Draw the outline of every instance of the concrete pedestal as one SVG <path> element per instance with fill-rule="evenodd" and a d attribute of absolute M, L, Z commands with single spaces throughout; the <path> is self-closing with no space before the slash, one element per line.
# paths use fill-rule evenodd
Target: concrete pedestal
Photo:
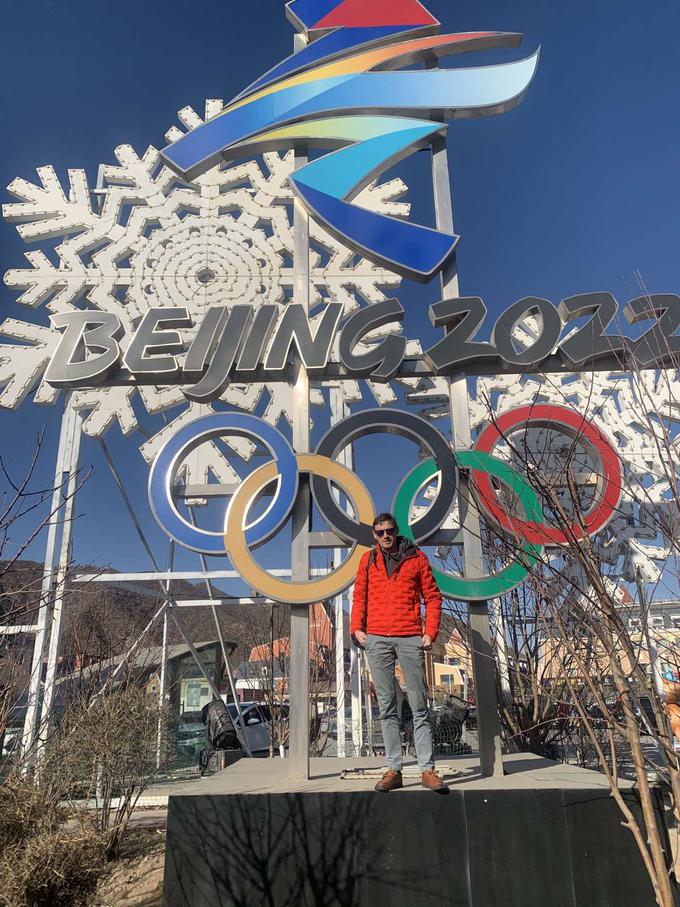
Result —
<path fill-rule="evenodd" d="M 340 778 L 342 769 L 381 767 L 381 760 L 312 760 L 311 782 L 290 782 L 284 760 L 244 760 L 216 775 L 174 792 L 169 801 L 164 907 L 213 907 L 231 905 L 290 907 L 419 907 L 426 904 L 471 907 L 606 907 L 616 904 L 654 907 L 655 899 L 631 833 L 621 826 L 621 815 L 601 775 L 527 755 L 506 757 L 506 777 L 481 780 L 472 757 L 445 760 L 454 773 L 449 796 L 440 796 L 420 788 L 419 779 L 407 780 L 405 789 L 387 794 L 373 793 L 374 779 Z M 635 811 L 639 807 L 632 788 L 625 793 Z"/>

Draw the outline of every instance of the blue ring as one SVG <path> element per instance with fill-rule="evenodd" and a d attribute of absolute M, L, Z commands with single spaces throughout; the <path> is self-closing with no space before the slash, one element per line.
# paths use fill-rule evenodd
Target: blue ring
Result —
<path fill-rule="evenodd" d="M 194 448 L 204 442 L 228 433 L 252 439 L 264 444 L 277 462 L 279 475 L 278 487 L 273 502 L 263 516 L 244 530 L 248 546 L 255 546 L 264 542 L 276 532 L 289 515 L 297 494 L 298 484 L 298 470 L 294 452 L 288 441 L 277 429 L 258 417 L 241 413 L 217 413 L 195 420 L 180 429 L 163 447 L 153 463 L 149 476 L 148 493 L 152 511 L 161 528 L 181 545 L 201 553 L 215 555 L 225 555 L 224 531 L 214 532 L 195 527 L 181 517 L 174 504 L 172 489 L 177 471 L 183 460 Z"/>

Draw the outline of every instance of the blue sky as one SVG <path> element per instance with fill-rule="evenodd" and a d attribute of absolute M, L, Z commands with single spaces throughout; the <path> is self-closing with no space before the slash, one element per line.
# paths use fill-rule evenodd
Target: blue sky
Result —
<path fill-rule="evenodd" d="M 652 292 L 679 292 L 677 244 L 680 236 L 680 196 L 677 47 L 680 40 L 680 7 L 669 0 L 641 3 L 630 0 L 527 0 L 523 2 L 430 0 L 428 6 L 448 31 L 505 30 L 525 33 L 522 49 L 465 56 L 453 65 L 504 61 L 542 48 L 539 72 L 524 102 L 510 114 L 486 119 L 457 121 L 450 129 L 450 152 L 462 293 L 482 296 L 493 313 L 526 295 L 543 296 L 553 301 L 578 292 L 610 290 L 622 301 L 638 293 L 635 274 L 638 269 Z M 99 162 L 111 162 L 115 146 L 129 142 L 140 154 L 150 144 L 163 146 L 165 130 L 176 121 L 176 111 L 188 104 L 200 110 L 206 97 L 230 98 L 290 51 L 293 35 L 279 0 L 251 0 L 247 3 L 194 0 L 190 7 L 172 0 L 88 0 L 27 0 L 3 4 L 0 44 L 2 150 L 0 154 L 0 183 L 5 187 L 16 175 L 33 180 L 36 166 L 52 163 L 62 177 L 69 167 L 85 167 L 93 184 Z M 74 552 L 75 559 L 143 570 L 148 564 L 133 542 L 94 443 L 87 440 L 82 459 L 97 472 L 79 500 L 80 519 Z M 19 472 L 35 435 L 45 424 L 49 443 L 56 442 L 59 410 L 26 404 L 17 413 L 0 412 L 0 448 Z M 107 438 L 131 484 L 142 516 L 164 558 L 161 534 L 153 528 L 144 493 L 145 473 L 134 442 L 124 442 L 116 428 Z M 431 217 L 426 156 L 421 154 L 399 166 L 398 173 L 410 184 L 414 218 L 426 223 Z M 405 284 L 401 298 L 407 309 L 406 334 L 435 339 L 425 314 L 438 289 Z M 0 262 L 3 271 L 21 265 L 25 247 L 12 226 L 0 223 Z M 14 302 L 14 293 L 0 286 L 1 315 L 44 322 L 45 312 L 24 310 Z M 377 493 L 387 505 L 403 471 L 379 480 Z M 43 474 L 48 474 L 52 452 L 48 449 Z M 375 449 L 367 457 L 375 470 Z"/>

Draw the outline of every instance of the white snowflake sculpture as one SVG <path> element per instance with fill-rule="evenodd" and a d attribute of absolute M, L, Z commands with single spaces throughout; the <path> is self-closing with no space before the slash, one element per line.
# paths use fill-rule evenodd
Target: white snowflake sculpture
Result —
<path fill-rule="evenodd" d="M 264 154 L 263 167 L 255 161 L 215 167 L 193 183 L 186 184 L 162 164 L 158 151 L 151 146 L 141 158 L 128 144 L 115 149 L 118 165 L 102 165 L 97 188 L 91 193 L 84 170 L 69 170 L 69 190 L 64 191 L 52 167 L 38 168 L 39 186 L 17 178 L 8 189 L 20 202 L 4 205 L 3 213 L 26 242 L 50 242 L 52 257 L 39 250 L 26 253 L 30 268 L 8 270 L 4 282 L 22 292 L 17 301 L 33 309 L 43 307 L 51 314 L 89 307 L 117 314 L 129 338 L 134 322 L 151 306 L 186 306 L 192 316 L 201 316 L 208 306 L 240 303 L 285 305 L 293 290 L 292 194 L 287 179 L 294 166 L 293 155 Z M 311 311 L 327 300 L 343 302 L 346 312 L 387 298 L 385 290 L 398 286 L 401 278 L 358 257 L 311 221 Z M 140 449 L 150 462 L 166 435 L 188 418 L 211 409 L 188 403 L 178 387 L 100 387 L 73 392 L 73 406 L 84 413 L 83 431 L 99 438 L 116 422 L 126 436 L 140 427 L 135 405 L 139 399 L 148 413 L 157 414 L 183 404 L 182 413 Z M 42 376 L 60 336 L 48 326 L 8 319 L 0 327 L 0 334 L 19 343 L 0 345 L 0 406 L 15 409 L 35 390 L 34 403 L 54 403 L 60 393 L 45 383 Z M 264 409 L 264 417 L 274 424 L 280 417 L 291 418 L 291 388 L 282 384 L 229 386 L 221 400 L 242 410 Z M 400 200 L 407 187 L 398 179 L 365 188 L 358 201 L 366 208 L 397 216 L 408 216 L 410 205 Z M 234 479 L 233 470 L 214 444 L 190 460 L 183 479 L 190 484 L 204 484 L 210 471 L 223 483 Z M 369 385 L 380 404 L 395 401 L 397 396 L 389 385 Z M 182 125 L 189 130 L 203 122 L 195 111 L 187 107 L 178 113 Z M 345 383 L 347 400 L 362 398 L 357 382 Z M 252 451 L 252 445 L 235 439 L 230 445 L 244 457 Z M 206 119 L 222 110 L 222 100 L 207 101 Z M 311 405 L 324 404 L 318 387 L 311 392 Z M 183 133 L 175 126 L 165 135 L 170 142 Z M 419 345 L 409 344 L 409 352 L 419 352 Z M 183 333 L 188 343 L 193 330 Z"/>

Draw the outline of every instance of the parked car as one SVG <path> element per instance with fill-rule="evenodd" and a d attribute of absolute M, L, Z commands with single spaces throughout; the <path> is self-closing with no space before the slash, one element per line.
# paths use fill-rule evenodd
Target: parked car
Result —
<path fill-rule="evenodd" d="M 269 756 L 271 729 L 271 712 L 269 706 L 263 703 L 245 702 L 240 705 L 245 727 L 245 735 L 240 719 L 237 706 L 233 703 L 228 703 L 227 707 L 236 727 L 240 739 L 243 744 L 245 736 L 252 754 L 258 756 Z M 289 707 L 286 703 L 276 707 L 281 710 L 281 721 L 287 724 L 289 716 Z"/>
<path fill-rule="evenodd" d="M 619 699 L 608 699 L 605 703 L 608 712 L 613 717 L 615 721 L 620 722 L 624 721 L 623 707 Z M 597 704 L 592 704 L 587 711 L 595 727 L 605 727 L 609 725 L 608 721 Z"/>
<path fill-rule="evenodd" d="M 18 755 L 20 747 L 22 735 L 22 727 L 10 727 L 5 730 L 4 735 L 1 740 L 1 751 L 0 755 L 3 760 L 13 755 Z"/>

